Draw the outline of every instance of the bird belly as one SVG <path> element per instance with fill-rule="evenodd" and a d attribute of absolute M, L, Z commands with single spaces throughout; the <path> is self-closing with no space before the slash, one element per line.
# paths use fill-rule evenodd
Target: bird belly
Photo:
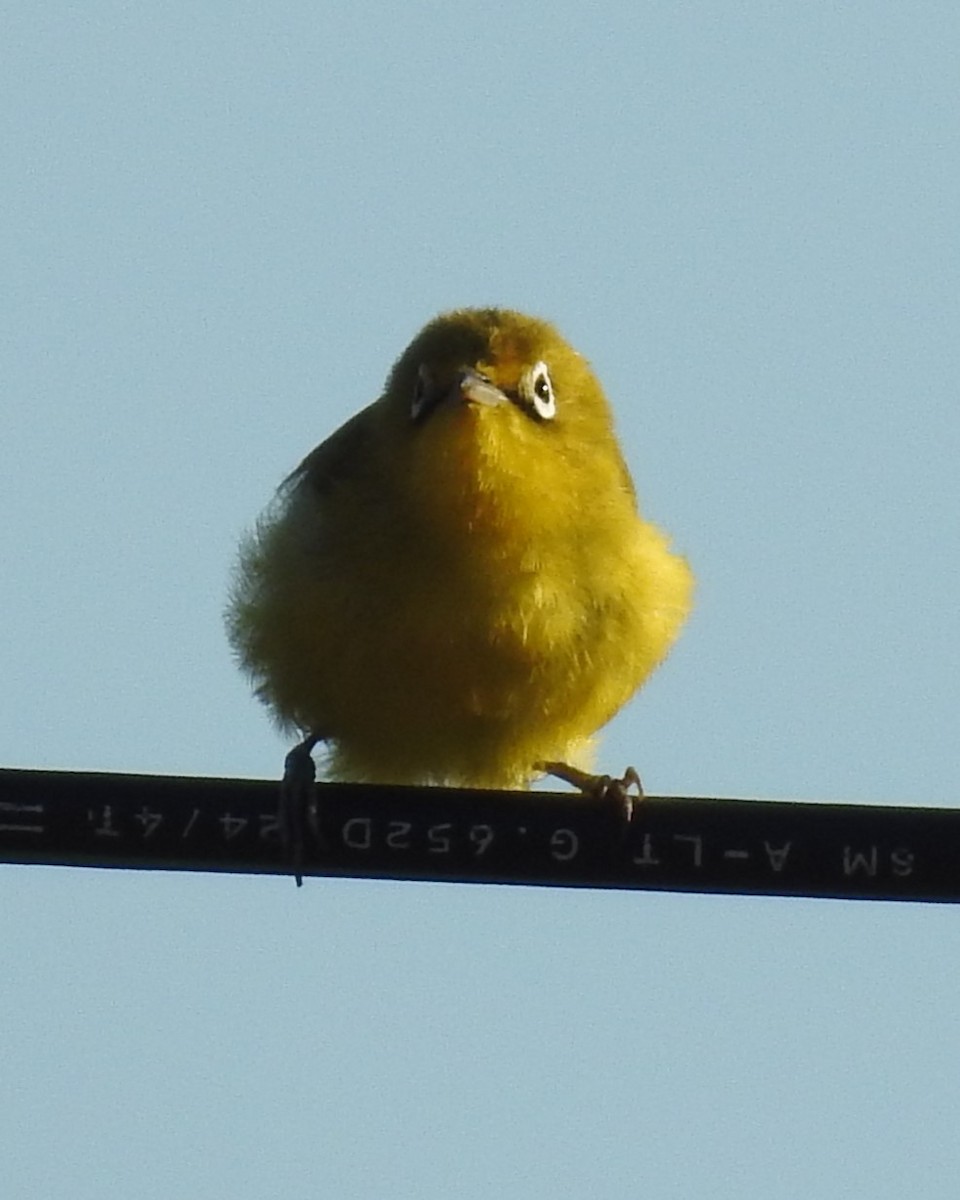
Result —
<path fill-rule="evenodd" d="M 657 531 L 633 518 L 629 537 L 579 563 L 547 544 L 481 532 L 455 549 L 393 537 L 377 542 L 331 544 L 320 554 L 281 525 L 268 533 L 246 566 L 247 595 L 239 604 L 234 637 L 241 656 L 282 725 L 320 733 L 328 742 L 328 774 L 333 778 L 504 787 L 528 784 L 538 761 L 564 759 L 584 765 L 592 735 L 621 707 L 665 655 L 689 607 L 689 571 Z"/>

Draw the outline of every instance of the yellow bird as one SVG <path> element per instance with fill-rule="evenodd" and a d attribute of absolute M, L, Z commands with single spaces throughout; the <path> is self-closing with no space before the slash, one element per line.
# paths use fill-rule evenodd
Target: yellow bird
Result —
<path fill-rule="evenodd" d="M 662 532 L 641 517 L 606 399 L 587 361 L 545 321 L 507 309 L 456 310 L 431 320 L 396 361 L 382 395 L 311 452 L 283 484 L 272 506 L 243 544 L 227 617 L 230 640 L 242 665 L 283 729 L 307 735 L 306 746 L 326 742 L 326 775 L 332 779 L 517 788 L 557 762 L 588 767 L 592 736 L 621 708 L 665 657 L 690 609 L 694 576 Z"/>

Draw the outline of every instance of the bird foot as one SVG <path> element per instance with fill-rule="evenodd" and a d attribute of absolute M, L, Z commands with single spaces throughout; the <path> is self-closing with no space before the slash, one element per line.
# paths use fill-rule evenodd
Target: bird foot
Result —
<path fill-rule="evenodd" d="M 297 886 L 302 886 L 302 872 L 304 848 L 308 829 L 316 835 L 318 828 L 316 785 L 316 765 L 312 756 L 312 751 L 321 737 L 311 734 L 291 750 L 285 758 L 284 774 L 281 786 L 279 808 L 279 820 L 283 842 L 289 854 Z"/>
<path fill-rule="evenodd" d="M 633 819 L 636 801 L 642 799 L 644 795 L 641 779 L 635 768 L 629 766 L 625 771 L 623 777 L 618 779 L 608 775 L 597 775 L 561 762 L 542 762 L 537 764 L 537 768 L 574 786 L 585 795 L 600 802 L 610 802 L 622 815 L 625 827 L 629 827 Z M 636 788 L 636 795 L 631 794 L 631 788 Z"/>

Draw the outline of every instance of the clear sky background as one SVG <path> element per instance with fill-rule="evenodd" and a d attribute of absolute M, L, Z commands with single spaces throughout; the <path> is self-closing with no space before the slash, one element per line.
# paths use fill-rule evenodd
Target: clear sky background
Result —
<path fill-rule="evenodd" d="M 8 4 L 0 38 L 0 502 L 0 763 L 9 766 L 275 777 L 285 749 L 230 660 L 220 620 L 236 540 L 302 454 L 376 394 L 393 359 L 425 319 L 451 305 L 503 303 L 553 318 L 593 362 L 606 386 L 646 512 L 667 527 L 699 573 L 698 610 L 668 664 L 605 735 L 604 764 L 636 763 L 653 793 L 952 805 L 958 800 L 960 349 L 960 13 L 956 3 L 427 3 L 133 4 Z M 948 907 L 310 880 L 299 893 L 288 879 L 0 868 L 0 1187 L 11 1200 L 251 1200 L 263 1197 L 574 1200 L 956 1198 L 960 1163 L 960 912 Z"/>

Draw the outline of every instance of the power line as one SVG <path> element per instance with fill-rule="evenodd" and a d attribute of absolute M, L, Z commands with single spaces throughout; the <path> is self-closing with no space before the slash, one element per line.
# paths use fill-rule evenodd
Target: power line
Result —
<path fill-rule="evenodd" d="M 319 783 L 320 841 L 311 836 L 304 850 L 303 875 L 745 894 L 945 902 L 960 902 L 960 810 L 727 799 L 647 797 L 637 804 L 632 825 L 626 827 L 620 807 L 571 793 L 515 792 Z M 277 781 L 0 769 L 0 862 L 142 869 L 290 874 L 293 866 L 283 843 L 277 813 L 279 786 Z"/>

